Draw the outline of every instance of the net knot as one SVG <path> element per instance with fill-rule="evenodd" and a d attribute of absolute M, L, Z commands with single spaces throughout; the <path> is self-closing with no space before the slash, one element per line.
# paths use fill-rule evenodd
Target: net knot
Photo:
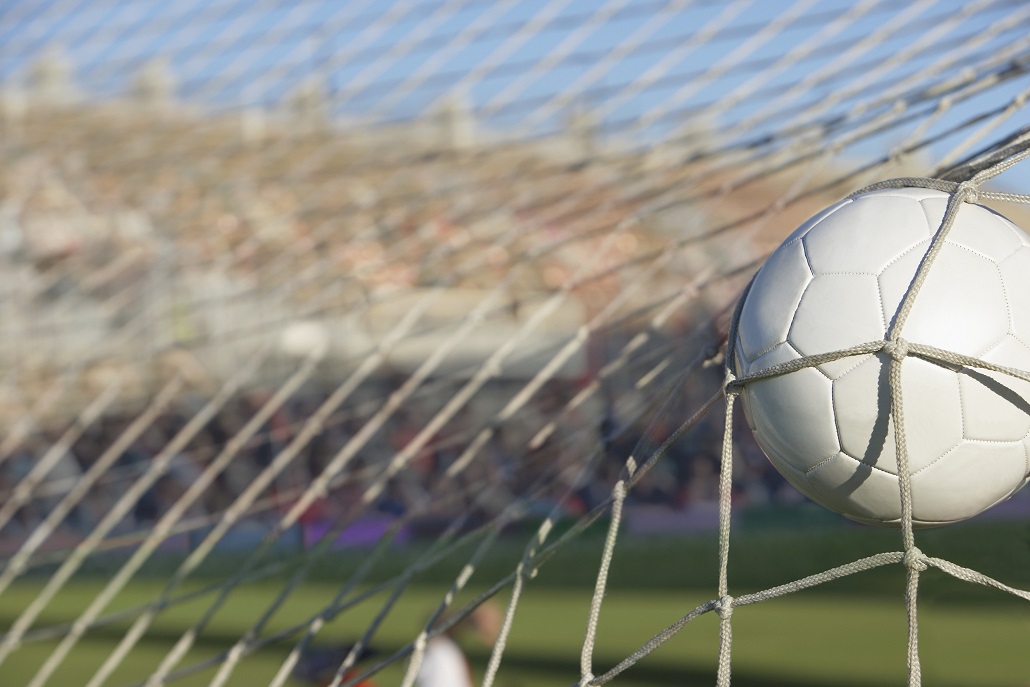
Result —
<path fill-rule="evenodd" d="M 955 194 L 964 202 L 975 203 L 979 201 L 979 189 L 975 183 L 968 181 L 960 182 L 955 190 Z"/>
<path fill-rule="evenodd" d="M 728 594 L 721 597 L 716 604 L 716 610 L 720 617 L 727 620 L 732 616 L 734 597 Z"/>
<path fill-rule="evenodd" d="M 929 566 L 928 559 L 918 547 L 912 546 L 905 551 L 903 562 L 906 568 L 920 572 L 927 570 Z"/>
<path fill-rule="evenodd" d="M 898 339 L 887 341 L 882 348 L 883 352 L 889 355 L 896 361 L 902 361 L 909 354 L 909 344 L 905 339 L 899 338 Z"/>
<path fill-rule="evenodd" d="M 737 377 L 733 370 L 727 366 L 725 373 L 723 388 L 724 393 L 728 394 L 737 392 L 737 387 L 736 383 Z"/>

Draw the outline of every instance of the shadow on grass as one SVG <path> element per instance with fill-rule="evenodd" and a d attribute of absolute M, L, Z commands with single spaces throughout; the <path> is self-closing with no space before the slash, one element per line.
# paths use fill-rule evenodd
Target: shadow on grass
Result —
<path fill-rule="evenodd" d="M 520 687 L 523 680 L 563 687 L 573 685 L 579 677 L 579 654 L 563 657 L 538 655 L 512 648 L 505 652 L 497 687 Z M 713 667 L 709 669 L 670 665 L 666 662 L 645 660 L 631 667 L 615 678 L 611 684 L 630 685 L 637 687 L 666 687 L 673 685 L 680 687 L 710 687 L 716 680 L 713 654 Z M 733 675 L 733 687 L 820 687 L 823 683 L 813 678 L 796 677 L 786 678 L 760 675 L 737 669 Z M 236 633 L 208 631 L 197 638 L 193 647 L 207 654 L 215 654 L 230 649 L 240 637 Z M 140 640 L 141 644 L 170 649 L 181 637 L 181 630 L 170 628 L 153 628 Z M 110 640 L 112 649 L 124 634 L 126 628 L 118 626 L 92 628 L 88 636 L 95 641 Z M 595 656 L 595 669 L 599 674 L 622 661 L 626 656 L 606 655 L 602 653 Z M 468 653 L 471 663 L 481 671 L 489 659 L 488 651 L 471 649 Z M 260 650 L 285 655 L 294 645 L 294 641 L 284 640 L 267 645 Z M 879 683 L 845 680 L 835 680 L 836 687 L 880 687 Z M 391 644 L 374 644 L 379 655 L 389 655 L 402 647 Z"/>
<path fill-rule="evenodd" d="M 714 655 L 712 669 L 677 667 L 655 662 L 649 664 L 646 660 L 633 666 L 613 679 L 612 685 L 631 685 L 635 687 L 710 687 L 716 683 L 715 660 Z M 564 687 L 574 684 L 578 678 L 578 657 L 562 658 L 533 656 L 515 651 L 507 651 L 504 656 L 500 675 L 510 674 L 512 678 L 498 678 L 498 687 L 519 687 L 518 675 L 546 676 L 549 684 Z M 733 687 L 825 687 L 825 681 L 814 679 L 773 677 L 735 670 L 733 674 Z M 595 671 L 599 673 L 623 660 L 625 656 L 600 656 L 595 657 Z M 845 678 L 834 682 L 835 687 L 883 687 L 878 683 L 849 681 Z M 479 665 L 484 665 L 489 657 L 484 653 L 470 652 L 470 657 Z"/>

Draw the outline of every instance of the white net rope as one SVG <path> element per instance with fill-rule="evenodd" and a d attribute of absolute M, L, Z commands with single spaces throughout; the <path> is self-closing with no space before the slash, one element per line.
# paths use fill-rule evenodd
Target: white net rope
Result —
<path fill-rule="evenodd" d="M 1027 142 L 1000 151 L 965 182 L 957 182 L 926 178 L 900 178 L 877 183 L 858 191 L 855 195 L 881 189 L 913 187 L 942 190 L 951 194 L 946 211 L 884 341 L 873 341 L 840 350 L 808 356 L 772 366 L 762 372 L 737 378 L 735 371 L 735 332 L 740 312 L 739 306 L 730 327 L 726 353 L 725 422 L 720 481 L 719 570 L 718 596 L 698 606 L 658 634 L 620 664 L 600 676 L 594 676 L 591 661 L 608 571 L 617 539 L 622 505 L 637 468 L 633 456 L 626 462 L 626 479 L 618 481 L 612 493 L 613 512 L 600 569 L 582 654 L 580 685 L 604 684 L 662 645 L 692 620 L 710 611 L 720 616 L 720 642 L 717 683 L 721 687 L 731 684 L 732 609 L 795 592 L 883 565 L 903 564 L 908 572 L 905 599 L 908 624 L 907 656 L 909 685 L 922 685 L 918 646 L 917 594 L 920 573 L 933 566 L 961 580 L 998 589 L 1030 601 L 1030 591 L 1011 587 L 980 573 L 925 554 L 916 546 L 913 526 L 911 475 L 903 414 L 902 361 L 911 355 L 953 367 L 988 370 L 1030 381 L 1030 372 L 1002 366 L 970 356 L 903 339 L 902 332 L 920 290 L 964 203 L 1001 195 L 1009 202 L 1030 203 L 1030 195 L 995 194 L 981 190 L 979 185 L 1030 156 Z M 728 570 L 733 460 L 733 407 L 742 388 L 751 382 L 787 374 L 834 360 L 882 352 L 891 357 L 889 378 L 890 416 L 895 428 L 901 519 L 902 550 L 874 555 L 780 586 L 736 597 L 729 594 Z"/>
<path fill-rule="evenodd" d="M 334 664 L 331 685 L 350 685 L 404 660 L 403 685 L 414 684 L 428 644 L 503 592 L 509 597 L 482 683 L 495 684 L 530 581 L 552 557 L 603 518 L 610 518 L 580 660 L 580 685 L 605 684 L 652 652 L 695 618 L 714 610 L 721 617 L 717 683 L 729 685 L 732 610 L 888 564 L 907 566 L 909 684 L 920 684 L 916 616 L 918 575 L 928 567 L 1025 598 L 1029 593 L 918 550 L 912 531 L 908 483 L 901 477 L 903 547 L 755 593 L 731 596 L 728 568 L 734 398 L 752 378 L 714 380 L 736 295 L 780 236 L 832 198 L 890 176 L 953 194 L 937 243 L 964 201 L 1026 203 L 1026 196 L 980 187 L 1025 158 L 1029 7 L 1011 0 L 828 3 L 677 0 L 646 2 L 180 2 L 55 0 L 11 5 L 0 14 L 3 150 L 11 170 L 3 177 L 4 347 L 0 376 L 0 599 L 29 596 L 0 630 L 0 671 L 39 646 L 45 654 L 21 680 L 32 687 L 56 684 L 70 659 L 96 636 L 114 637 L 81 684 L 232 684 L 248 658 L 269 647 L 289 647 L 267 684 L 283 686 L 324 630 L 365 602 L 380 604 L 354 645 Z M 610 568 L 632 489 L 726 398 L 718 498 L 718 592 L 600 676 L 592 666 Z M 316 612 L 284 626 L 274 619 L 332 553 L 339 536 L 400 492 L 405 506 Z M 434 612 L 404 645 L 367 663 L 360 656 L 421 575 L 443 561 L 461 565 Z M 902 316 L 886 340 L 797 361 L 762 374 L 779 375 L 849 355 L 881 351 L 893 356 L 891 390 L 900 396 L 900 362 L 908 355 L 1027 378 L 1027 374 L 905 340 Z M 209 656 L 194 651 L 238 589 L 265 579 L 284 579 L 249 626 Z M 167 612 L 203 604 L 143 678 L 119 673 Z M 375 575 L 407 528 L 427 518 L 439 523 L 433 542 L 395 576 Z M 670 415 L 688 419 L 627 457 L 621 476 L 608 471 L 612 439 Z M 197 577 L 241 526 L 261 522 L 260 537 L 220 579 Z M 496 580 L 475 576 L 514 524 L 526 528 L 520 561 Z M 328 501 L 335 508 L 297 563 L 279 556 L 283 540 Z M 97 564 L 110 567 L 75 616 L 51 621 L 52 608 Z M 124 601 L 155 560 L 183 539 L 190 543 L 146 600 Z M 576 512 L 567 506 L 584 488 L 602 483 L 611 493 Z M 513 479 L 490 461 L 502 449 L 530 474 Z M 413 480 L 427 454 L 447 456 L 432 480 Z M 599 434 L 593 421 L 617 405 L 620 428 Z M 899 475 L 906 475 L 904 432 L 897 432 Z M 141 515 L 153 495 L 163 495 L 156 513 Z"/>

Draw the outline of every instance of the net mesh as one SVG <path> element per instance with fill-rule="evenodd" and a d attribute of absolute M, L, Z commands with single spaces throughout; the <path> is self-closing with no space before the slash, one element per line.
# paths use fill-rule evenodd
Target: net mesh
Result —
<path fill-rule="evenodd" d="M 980 200 L 979 185 L 1030 155 L 1025 144 L 1006 149 L 995 156 L 995 161 L 963 182 L 945 182 L 935 179 L 902 178 L 877 183 L 855 194 L 887 188 L 921 187 L 947 191 L 950 195 L 949 205 L 902 303 L 885 340 L 869 342 L 838 351 L 805 356 L 797 360 L 770 366 L 761 372 L 738 378 L 734 371 L 735 331 L 739 316 L 739 309 L 730 326 L 726 359 L 726 413 L 720 478 L 719 575 L 718 597 L 701 605 L 661 632 L 624 661 L 598 678 L 591 672 L 591 659 L 608 571 L 617 536 L 622 505 L 626 497 L 627 481 L 619 481 L 612 492 L 613 513 L 583 649 L 580 684 L 604 684 L 664 643 L 690 621 L 707 612 L 715 611 L 721 619 L 717 685 L 730 685 L 731 619 L 734 607 L 771 599 L 882 565 L 903 563 L 907 571 L 906 604 L 908 623 L 908 684 L 922 684 L 918 645 L 917 594 L 920 573 L 932 566 L 963 580 L 1000 589 L 1020 598 L 1030 599 L 1030 592 L 1005 585 L 980 573 L 937 558 L 929 558 L 916 546 L 913 526 L 911 473 L 904 421 L 901 377 L 903 360 L 910 354 L 957 369 L 966 368 L 988 369 L 1025 380 L 1030 378 L 1026 371 L 1000 366 L 977 358 L 905 340 L 900 336 L 919 292 L 964 203 Z M 737 598 L 729 594 L 728 567 L 733 461 L 733 406 L 742 388 L 750 382 L 784 375 L 831 361 L 882 352 L 891 357 L 889 378 L 890 412 L 894 425 L 901 509 L 900 527 L 904 551 L 877 554 L 787 584 Z M 1029 203 L 1030 196 L 1005 194 L 1009 201 Z M 631 481 L 637 468 L 631 456 L 625 472 Z M 660 450 L 649 462 L 661 456 Z"/>
<path fill-rule="evenodd" d="M 53 0 L 0 7 L 3 151 L 0 251 L 4 340 L 0 389 L 0 599 L 19 599 L 0 639 L 0 669 L 31 655 L 24 685 L 56 684 L 70 659 L 98 637 L 110 639 L 81 684 L 236 684 L 243 664 L 268 647 L 286 650 L 267 684 L 289 685 L 323 630 L 374 601 L 355 642 L 333 662 L 328 683 L 350 685 L 406 660 L 400 684 L 414 685 L 428 645 L 499 594 L 508 598 L 482 683 L 494 685 L 531 578 L 602 519 L 608 523 L 580 661 L 580 685 L 607 683 L 710 610 L 720 615 L 719 684 L 729 684 L 732 610 L 881 565 L 906 565 L 910 684 L 919 684 L 916 585 L 927 566 L 1026 598 L 1028 593 L 917 549 L 908 512 L 902 519 L 902 547 L 759 592 L 730 596 L 728 561 L 734 454 L 733 399 L 747 380 L 719 375 L 738 296 L 768 251 L 814 210 L 883 178 L 902 177 L 953 193 L 953 202 L 995 203 L 1024 227 L 1022 170 L 1030 8 L 1015 0 L 779 3 L 672 0 L 641 2 L 182 2 Z M 718 475 L 692 474 L 681 486 L 718 504 L 718 592 L 600 676 L 592 665 L 610 568 L 633 495 L 662 493 L 672 455 L 688 433 L 720 456 Z M 368 660 L 362 654 L 424 573 L 457 562 L 449 588 L 402 646 Z M 212 653 L 195 650 L 232 606 L 234 592 L 274 579 L 268 603 Z M 335 593 L 308 614 L 280 621 L 297 590 L 327 565 L 334 566 Z M 985 365 L 902 340 L 901 327 L 861 351 L 918 356 L 970 367 Z M 125 668 L 177 608 L 189 619 L 141 675 Z M 431 541 L 392 575 L 383 575 L 395 544 L 428 527 Z M 515 536 L 522 554 L 504 573 L 482 571 L 494 550 Z M 340 565 L 338 546 L 368 530 L 359 563 Z M 82 604 L 67 601 L 84 579 L 95 580 Z M 207 572 L 228 550 L 236 557 L 222 575 Z"/>

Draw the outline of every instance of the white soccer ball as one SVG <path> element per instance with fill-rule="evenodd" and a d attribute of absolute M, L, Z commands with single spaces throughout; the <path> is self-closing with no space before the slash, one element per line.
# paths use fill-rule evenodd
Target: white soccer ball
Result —
<path fill-rule="evenodd" d="M 739 378 L 787 361 L 884 339 L 945 212 L 948 195 L 931 189 L 905 188 L 871 192 L 834 204 L 806 222 L 782 243 L 759 271 L 742 306 L 735 344 L 735 373 Z M 741 395 L 745 414 L 756 439 L 768 458 L 790 483 L 817 502 L 852 519 L 869 524 L 898 526 L 902 514 L 888 380 L 891 357 L 880 352 L 855 356 L 744 385 Z M 902 360 L 902 393 L 915 526 L 927 527 L 968 519 L 1013 495 L 1030 476 L 1030 385 L 1009 375 L 950 367 L 910 355 Z M 980 205 L 964 203 L 900 333 L 907 342 L 929 345 L 1020 370 L 1030 370 L 1030 237 L 1006 218 Z"/>

